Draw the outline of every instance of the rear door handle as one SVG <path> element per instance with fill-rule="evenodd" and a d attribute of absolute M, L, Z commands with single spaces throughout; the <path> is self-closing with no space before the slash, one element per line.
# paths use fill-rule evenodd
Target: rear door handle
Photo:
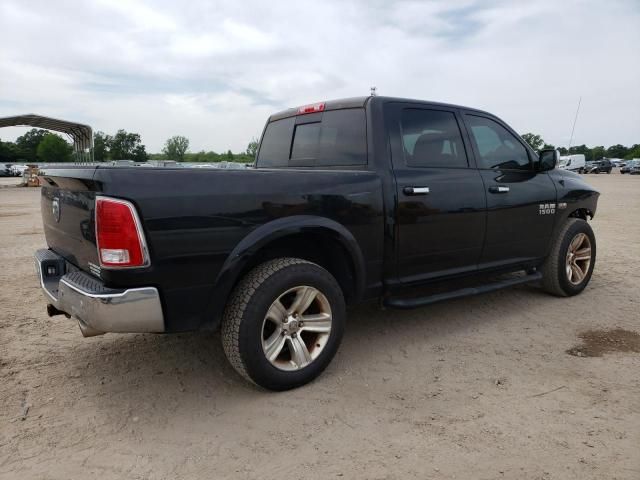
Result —
<path fill-rule="evenodd" d="M 403 190 L 404 194 L 409 195 L 425 195 L 429 193 L 429 187 L 419 186 L 421 187 L 415 186 L 407 186 L 403 188 Z"/>
<path fill-rule="evenodd" d="M 510 190 L 511 189 L 507 186 L 493 186 L 489 187 L 489 192 L 494 193 L 508 193 Z"/>

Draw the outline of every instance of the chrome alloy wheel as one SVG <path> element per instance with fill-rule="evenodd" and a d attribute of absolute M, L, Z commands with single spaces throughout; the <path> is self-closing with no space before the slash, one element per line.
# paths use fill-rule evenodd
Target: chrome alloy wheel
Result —
<path fill-rule="evenodd" d="M 566 272 L 568 281 L 574 285 L 580 284 L 588 274 L 591 263 L 592 256 L 591 243 L 589 237 L 583 233 L 578 233 L 571 241 L 567 250 L 566 263 Z"/>
<path fill-rule="evenodd" d="M 262 325 L 262 347 L 265 355 L 272 365 L 279 369 L 288 371 L 299 370 L 311 364 L 321 353 L 326 345 L 330 335 L 332 323 L 332 317 L 330 305 L 325 295 L 315 288 L 308 286 L 297 286 L 286 291 L 273 302 L 267 312 Z"/>

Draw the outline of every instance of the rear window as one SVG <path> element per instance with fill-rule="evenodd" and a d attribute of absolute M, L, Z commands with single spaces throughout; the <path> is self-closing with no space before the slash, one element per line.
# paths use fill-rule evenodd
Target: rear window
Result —
<path fill-rule="evenodd" d="M 268 123 L 262 140 L 257 161 L 259 167 L 312 166 L 319 167 L 361 166 L 367 164 L 366 139 L 366 126 L 364 108 L 336 110 L 287 118 Z"/>

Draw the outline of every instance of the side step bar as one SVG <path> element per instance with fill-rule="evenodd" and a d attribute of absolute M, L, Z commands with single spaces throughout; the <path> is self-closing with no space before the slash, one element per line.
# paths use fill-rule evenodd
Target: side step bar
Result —
<path fill-rule="evenodd" d="M 444 293 L 412 298 L 386 298 L 383 303 L 385 307 L 401 309 L 410 309 L 424 306 L 443 301 L 491 292 L 516 285 L 534 282 L 542 279 L 542 272 L 533 272 L 533 273 L 518 277 L 503 280 L 475 287 L 464 288 Z"/>

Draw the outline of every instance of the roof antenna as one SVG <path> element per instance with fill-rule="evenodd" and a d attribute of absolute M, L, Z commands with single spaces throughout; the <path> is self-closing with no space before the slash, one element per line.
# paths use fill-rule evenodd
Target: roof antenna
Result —
<path fill-rule="evenodd" d="M 370 96 L 376 96 L 377 94 L 377 88 L 376 86 L 372 86 L 371 88 L 370 86 Z"/>
<path fill-rule="evenodd" d="M 574 120 L 568 148 L 567 153 L 568 154 L 570 154 L 570 148 L 571 148 L 576 124 L 580 107 L 581 103 L 581 99 L 582 97 L 580 96 L 575 116 Z"/>

